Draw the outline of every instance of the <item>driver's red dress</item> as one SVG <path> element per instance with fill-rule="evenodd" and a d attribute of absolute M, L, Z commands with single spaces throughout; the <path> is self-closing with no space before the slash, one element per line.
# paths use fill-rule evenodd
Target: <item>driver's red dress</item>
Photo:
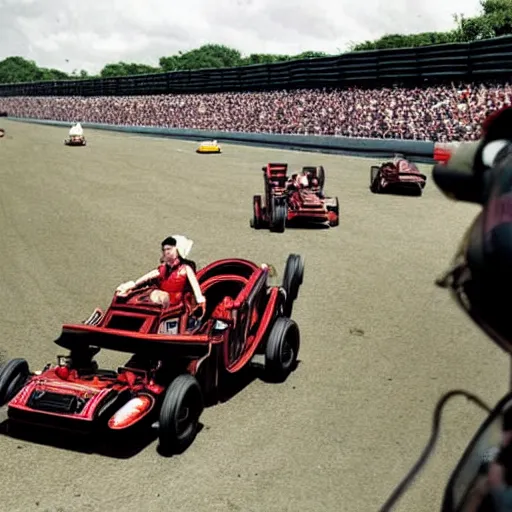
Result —
<path fill-rule="evenodd" d="M 182 303 L 184 292 L 188 279 L 186 271 L 186 265 L 182 264 L 175 266 L 177 267 L 171 268 L 167 264 L 163 264 L 158 267 L 159 272 L 158 283 L 159 288 L 169 294 L 170 300 L 170 305 L 174 306 Z"/>

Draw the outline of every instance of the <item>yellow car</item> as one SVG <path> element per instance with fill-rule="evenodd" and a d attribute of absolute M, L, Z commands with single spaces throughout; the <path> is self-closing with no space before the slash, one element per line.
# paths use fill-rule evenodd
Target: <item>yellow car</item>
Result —
<path fill-rule="evenodd" d="M 201 143 L 196 151 L 198 153 L 221 153 L 221 149 L 216 140 L 212 140 L 214 141 L 206 141 Z"/>

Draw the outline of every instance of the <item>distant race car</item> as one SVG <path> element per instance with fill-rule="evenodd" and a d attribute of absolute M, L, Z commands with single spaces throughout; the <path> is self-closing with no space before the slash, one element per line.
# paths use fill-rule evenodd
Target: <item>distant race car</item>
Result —
<path fill-rule="evenodd" d="M 86 142 L 85 137 L 81 136 L 72 136 L 70 137 L 64 141 L 65 145 L 72 146 L 86 146 Z"/>
<path fill-rule="evenodd" d="M 86 146 L 86 142 L 85 138 L 83 134 L 83 129 L 80 123 L 76 123 L 69 131 L 69 138 L 64 141 L 64 144 L 70 146 Z"/>
<path fill-rule="evenodd" d="M 212 140 L 214 141 L 205 141 L 200 144 L 196 151 L 198 153 L 206 154 L 211 153 L 221 153 L 221 149 L 219 145 L 216 140 Z"/>
<path fill-rule="evenodd" d="M 386 162 L 379 166 L 371 166 L 370 175 L 370 190 L 374 193 L 407 193 L 421 196 L 426 183 L 427 177 L 419 171 L 415 164 L 407 160 L 401 155 L 395 155 L 393 161 Z"/>
<path fill-rule="evenodd" d="M 250 222 L 251 227 L 257 229 L 268 228 L 272 231 L 283 233 L 287 225 L 300 222 L 322 224 L 333 227 L 339 225 L 339 202 L 337 197 L 325 197 L 323 189 L 325 182 L 325 171 L 322 166 L 316 167 L 307 166 L 302 168 L 301 172 L 287 177 L 288 163 L 269 163 L 262 168 L 264 175 L 265 199 L 263 203 L 261 194 L 253 196 L 253 216 Z"/>
<path fill-rule="evenodd" d="M 272 381 L 283 382 L 294 369 L 300 346 L 299 326 L 289 317 L 303 281 L 304 261 L 299 255 L 289 254 L 281 286 L 272 286 L 267 283 L 271 267 L 240 259 L 226 259 L 215 261 L 197 273 L 202 293 L 206 298 L 206 313 L 199 323 L 192 315 L 195 308 L 192 290 L 186 293 L 184 304 L 166 308 L 148 299 L 154 285 L 135 290 L 126 296 L 116 294 L 105 313 L 98 307 L 84 323 L 63 325 L 60 337 L 54 342 L 70 351 L 68 356 L 58 356 L 56 365 L 48 364 L 40 371 L 30 371 L 26 359 L 12 359 L 0 369 L 0 407 L 7 405 L 7 430 L 17 425 L 99 435 L 141 432 L 139 428 L 158 428 L 160 448 L 165 453 L 175 453 L 184 451 L 195 439 L 200 416 L 206 403 L 215 404 L 230 374 L 235 374 L 259 358 L 264 358 L 264 375 Z M 93 358 L 102 348 L 132 354 L 128 362 L 116 370 L 100 370 Z"/>
<path fill-rule="evenodd" d="M 1 128 L 0 129 L 0 138 L 4 137 L 5 135 L 5 129 Z"/>

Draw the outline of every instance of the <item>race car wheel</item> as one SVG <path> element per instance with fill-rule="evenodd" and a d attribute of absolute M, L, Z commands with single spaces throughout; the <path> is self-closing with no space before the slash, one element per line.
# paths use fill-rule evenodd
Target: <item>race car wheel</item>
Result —
<path fill-rule="evenodd" d="M 322 165 L 317 168 L 316 175 L 319 183 L 319 187 L 323 192 L 323 190 L 325 183 L 325 171 Z"/>
<path fill-rule="evenodd" d="M 336 219 L 334 220 L 329 221 L 329 225 L 332 227 L 338 226 L 339 224 L 339 201 L 337 196 L 334 200 L 334 205 L 327 205 L 327 210 L 328 212 L 332 212 L 336 215 Z"/>
<path fill-rule="evenodd" d="M 273 382 L 283 382 L 295 368 L 298 356 L 300 345 L 300 332 L 298 326 L 293 320 L 283 317 L 279 317 L 275 322 L 269 335 L 265 351 L 265 374 L 266 380 Z"/>
<path fill-rule="evenodd" d="M 25 359 L 17 358 L 9 361 L 0 370 L 0 407 L 12 400 L 21 389 L 29 376 L 29 367 L 27 362 Z"/>
<path fill-rule="evenodd" d="M 303 282 L 304 268 L 304 260 L 299 254 L 290 254 L 287 260 L 283 277 L 282 286 L 286 293 L 286 299 L 283 312 L 284 316 L 290 317 L 293 309 L 293 304 L 298 295 L 299 289 Z"/>
<path fill-rule="evenodd" d="M 188 374 L 182 374 L 175 379 L 167 389 L 160 413 L 159 426 L 159 432 L 160 450 L 164 453 L 180 453 L 187 449 L 195 439 L 197 435 L 199 420 L 204 408 L 204 402 L 200 386 L 196 378 Z"/>
<path fill-rule="evenodd" d="M 262 225 L 262 217 L 261 198 L 260 194 L 253 197 L 253 217 L 251 221 L 251 226 L 255 229 L 261 229 Z"/>
<path fill-rule="evenodd" d="M 377 179 L 380 171 L 380 168 L 377 166 L 371 166 L 370 173 L 370 189 L 373 193 L 377 193 L 378 191 L 378 183 Z"/>
<path fill-rule="evenodd" d="M 271 225 L 270 227 L 271 231 L 277 232 L 281 233 L 285 231 L 286 222 L 287 218 L 287 208 L 286 204 L 280 203 L 274 203 L 272 211 Z"/>

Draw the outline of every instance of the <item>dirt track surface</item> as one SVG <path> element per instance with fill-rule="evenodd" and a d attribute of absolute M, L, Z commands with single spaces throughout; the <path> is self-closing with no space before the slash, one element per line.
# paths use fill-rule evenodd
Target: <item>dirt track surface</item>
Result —
<path fill-rule="evenodd" d="M 186 454 L 168 459 L 157 454 L 155 441 L 132 457 L 124 458 L 88 453 L 0 436 L 0 510 L 78 512 L 136 510 L 140 511 L 361 512 L 377 510 L 418 457 L 429 436 L 433 409 L 440 395 L 455 387 L 477 392 L 492 405 L 507 391 L 508 361 L 433 282 L 446 269 L 462 233 L 478 209 L 446 200 L 429 180 L 423 198 L 372 195 L 368 189 L 371 160 L 225 145 L 223 155 L 195 155 L 195 143 L 86 130 L 87 148 L 70 148 L 62 145 L 68 130 L 2 121 L 8 135 L 0 141 L 0 309 L 1 351 L 8 357 L 27 357 L 32 369 L 40 369 L 62 350 L 51 342 L 59 335 L 61 323 L 84 320 L 96 305 L 107 307 L 116 286 L 153 268 L 159 257 L 159 242 L 170 233 L 184 233 L 196 241 L 191 255 L 200 266 L 218 258 L 237 256 L 276 265 L 281 276 L 288 252 L 300 252 L 306 259 L 305 279 L 293 314 L 303 334 L 299 368 L 284 384 L 272 385 L 256 380 L 224 404 L 207 409 L 202 416 L 204 428 Z M 252 195 L 263 190 L 261 166 L 270 161 L 286 161 L 297 166 L 323 164 L 326 169 L 326 193 L 340 197 L 341 226 L 330 230 L 287 230 L 283 235 L 249 229 Z M 396 511 L 438 511 L 446 479 L 485 414 L 459 398 L 447 408 L 437 452 Z M 118 354 L 104 353 L 98 360 L 106 367 L 124 362 Z"/>

